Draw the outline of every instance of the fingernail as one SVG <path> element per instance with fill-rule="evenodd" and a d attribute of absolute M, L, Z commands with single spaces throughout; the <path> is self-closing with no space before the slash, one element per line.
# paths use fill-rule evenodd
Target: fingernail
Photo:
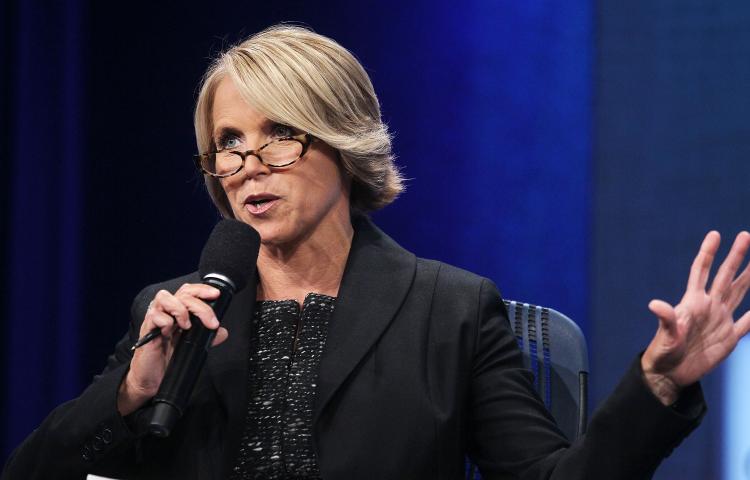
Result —
<path fill-rule="evenodd" d="M 212 323 L 215 329 L 219 327 L 219 323 L 218 318 L 214 316 L 212 319 Z"/>

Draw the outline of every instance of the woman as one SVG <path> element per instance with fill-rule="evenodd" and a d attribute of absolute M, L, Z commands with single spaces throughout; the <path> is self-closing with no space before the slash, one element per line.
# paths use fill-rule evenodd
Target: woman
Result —
<path fill-rule="evenodd" d="M 462 478 L 466 453 L 477 463 L 485 478 L 648 478 L 661 461 L 697 424 L 705 409 L 697 381 L 729 354 L 750 326 L 748 313 L 735 323 L 731 316 L 750 285 L 750 269 L 736 276 L 750 243 L 750 234 L 741 233 L 706 291 L 710 267 L 720 241 L 717 232 L 708 234 L 692 267 L 685 296 L 677 307 L 656 300 L 649 306 L 659 319 L 658 333 L 590 423 L 588 435 L 570 446 L 534 393 L 497 291 L 491 282 L 447 265 L 414 257 L 376 228 L 362 213 L 390 204 L 404 187 L 391 155 L 389 135 L 381 120 L 377 99 L 366 73 L 350 53 L 331 40 L 300 28 L 281 26 L 263 31 L 223 54 L 206 73 L 197 103 L 195 122 L 199 150 L 198 161 L 213 200 L 223 216 L 237 218 L 261 233 L 257 283 L 237 295 L 221 326 L 205 302 L 218 294 L 193 274 L 146 288 L 135 298 L 130 332 L 118 345 L 105 370 L 79 398 L 57 408 L 11 457 L 3 478 L 79 478 L 86 472 L 129 478 Z M 189 312 L 219 333 L 186 412 L 168 439 L 144 436 L 142 426 L 181 329 L 190 329 Z M 130 345 L 156 326 L 163 335 L 130 355 Z"/>

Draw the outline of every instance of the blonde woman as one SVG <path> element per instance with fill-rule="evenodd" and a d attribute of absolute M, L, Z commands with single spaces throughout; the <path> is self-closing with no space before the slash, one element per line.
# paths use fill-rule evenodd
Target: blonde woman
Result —
<path fill-rule="evenodd" d="M 524 368 L 497 289 L 490 281 L 442 263 L 421 259 L 397 245 L 367 218 L 366 213 L 391 203 L 404 188 L 371 82 L 356 58 L 334 41 L 302 28 L 278 25 L 255 35 L 221 55 L 205 74 L 196 107 L 197 164 L 220 214 L 248 223 L 261 234 L 257 282 L 236 297 L 221 326 L 205 302 L 218 294 L 193 274 L 145 288 L 134 301 L 130 331 L 117 346 L 104 372 L 75 400 L 59 407 L 16 451 L 2 478 L 80 478 L 87 472 L 126 478 L 347 479 L 462 479 L 467 454 L 479 467 L 484 478 L 567 479 L 586 478 L 647 479 L 672 448 L 697 425 L 706 408 L 697 381 L 729 354 L 750 325 L 748 314 L 735 323 L 732 315 L 750 284 L 749 270 L 737 274 L 750 242 L 750 234 L 741 233 L 707 291 L 707 279 L 720 239 L 714 231 L 707 236 L 691 270 L 686 294 L 676 308 L 658 300 L 649 305 L 660 321 L 654 339 L 591 421 L 588 435 L 570 446 L 536 395 Z M 164 439 L 145 435 L 140 422 L 161 382 L 179 329 L 190 329 L 189 312 L 218 334 L 189 406 L 171 435 Z M 157 326 L 164 335 L 130 354 L 130 345 Z"/>

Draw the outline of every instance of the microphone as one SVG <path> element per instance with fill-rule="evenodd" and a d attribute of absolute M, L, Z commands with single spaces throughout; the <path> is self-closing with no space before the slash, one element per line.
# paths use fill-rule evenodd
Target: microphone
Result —
<path fill-rule="evenodd" d="M 219 298 L 207 303 L 212 307 L 219 322 L 228 308 L 233 295 L 243 289 L 255 274 L 257 258 L 260 245 L 260 236 L 251 226 L 237 220 L 223 219 L 215 226 L 202 251 L 199 266 L 199 272 L 203 283 L 213 286 L 221 292 Z M 206 328 L 200 319 L 190 314 L 191 328 L 182 332 L 164 376 L 157 394 L 154 398 L 152 415 L 148 428 L 149 433 L 159 437 L 167 437 L 177 421 L 183 414 L 206 358 L 208 351 L 217 331 Z"/>

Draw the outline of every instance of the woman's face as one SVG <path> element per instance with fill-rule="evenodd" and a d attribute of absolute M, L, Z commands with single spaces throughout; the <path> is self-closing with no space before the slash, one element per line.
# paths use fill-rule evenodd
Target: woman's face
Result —
<path fill-rule="evenodd" d="M 314 140 L 304 156 L 290 167 L 273 170 L 263 164 L 254 156 L 247 156 L 243 169 L 234 175 L 220 180 L 236 218 L 250 225 L 259 232 L 263 245 L 283 247 L 296 245 L 305 239 L 326 234 L 349 225 L 349 181 L 340 169 L 335 150 L 320 140 Z M 215 147 L 241 151 L 257 149 L 273 139 L 299 133 L 286 126 L 270 121 L 246 103 L 230 78 L 224 77 L 217 86 L 212 107 L 213 135 Z"/>

